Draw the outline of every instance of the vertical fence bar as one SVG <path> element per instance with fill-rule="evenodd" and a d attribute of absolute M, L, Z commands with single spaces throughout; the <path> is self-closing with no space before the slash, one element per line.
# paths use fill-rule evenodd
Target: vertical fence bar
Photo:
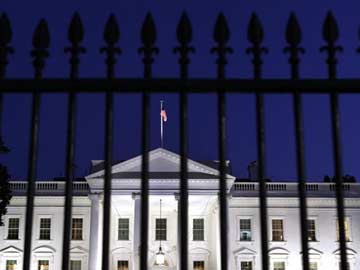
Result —
<path fill-rule="evenodd" d="M 66 157 L 65 171 L 66 171 L 65 201 L 64 233 L 63 236 L 62 265 L 62 270 L 68 270 L 69 268 L 70 247 L 72 219 L 72 207 L 73 187 L 72 183 L 75 175 L 75 145 L 76 123 L 76 115 L 77 95 L 75 91 L 70 91 L 68 98 L 67 132 Z M 78 13 L 75 13 L 72 19 L 69 27 L 68 36 L 71 46 L 65 48 L 65 53 L 70 53 L 70 80 L 78 80 L 80 59 L 80 54 L 85 53 L 85 49 L 79 44 L 82 42 L 84 33 L 81 19 Z"/>
<path fill-rule="evenodd" d="M 303 127 L 302 104 L 302 98 L 300 93 L 295 88 L 295 92 L 293 96 L 295 131 L 297 167 L 298 188 L 300 203 L 300 222 L 301 236 L 302 260 L 303 270 L 309 270 L 309 254 L 307 214 L 306 185 L 304 142 Z M 294 81 L 299 79 L 299 63 L 300 61 L 299 54 L 304 53 L 304 49 L 298 46 L 302 39 L 302 33 L 296 17 L 293 12 L 290 16 L 287 26 L 286 33 L 286 40 L 288 45 L 283 51 L 290 54 L 289 61 L 291 68 L 291 77 Z"/>
<path fill-rule="evenodd" d="M 103 232 L 102 264 L 102 270 L 109 270 L 110 268 L 109 258 L 110 250 L 111 216 L 111 197 L 112 163 L 113 133 L 113 112 L 114 108 L 113 91 L 109 89 L 106 93 L 105 110 L 105 157 L 104 166 L 105 170 L 104 185 L 104 209 Z M 119 29 L 114 15 L 111 15 L 106 24 L 104 32 L 104 39 L 107 45 L 107 47 L 102 48 L 99 52 L 106 53 L 107 79 L 112 80 L 115 76 L 115 70 L 116 58 L 115 56 L 121 52 L 119 48 L 115 46 L 119 39 Z"/>
<path fill-rule="evenodd" d="M 0 20 L 0 80 L 1 80 L 5 79 L 6 73 L 6 69 L 9 62 L 8 61 L 8 55 L 13 53 L 14 52 L 13 48 L 9 45 L 12 39 L 12 32 L 10 22 L 6 14 L 5 13 L 1 15 Z M 2 121 L 4 107 L 3 109 L 3 95 L 4 94 L 0 93 L 0 152 L 8 152 L 9 150 L 5 145 L 4 141 L 3 140 L 2 126 L 3 122 Z"/>
<path fill-rule="evenodd" d="M 142 178 L 141 191 L 141 233 L 140 240 L 141 244 L 140 249 L 140 270 L 147 270 L 148 248 L 148 238 L 149 198 L 149 163 L 150 125 L 150 95 L 147 89 L 145 89 L 142 96 L 142 170 L 141 174 Z M 153 54 L 158 54 L 158 48 L 154 47 L 154 44 L 156 40 L 156 31 L 154 22 L 151 14 L 148 13 L 143 24 L 141 34 L 141 38 L 143 45 L 138 51 L 144 55 L 143 59 L 144 69 L 144 78 L 149 80 L 152 76 L 152 72 Z"/>
<path fill-rule="evenodd" d="M 336 197 L 339 235 L 340 255 L 340 260 L 341 270 L 347 270 L 346 240 L 345 231 L 345 214 L 344 205 L 343 182 L 342 154 L 341 145 L 340 122 L 340 114 L 338 96 L 337 92 L 334 91 L 330 93 L 331 119 L 334 163 L 336 184 Z M 331 80 L 336 80 L 337 74 L 336 68 L 337 64 L 336 53 L 342 51 L 342 47 L 335 44 L 339 37 L 339 33 L 337 23 L 332 13 L 333 12 L 328 12 L 323 25 L 323 38 L 328 44 L 320 48 L 320 52 L 327 51 L 328 78 Z"/>
<path fill-rule="evenodd" d="M 263 94 L 256 93 L 256 109 L 257 143 L 258 170 L 260 209 L 260 218 L 261 240 L 261 252 L 262 270 L 269 270 L 268 245 L 268 241 L 267 220 L 268 222 L 267 205 L 266 178 L 265 170 L 266 166 L 265 161 L 265 132 L 264 113 L 265 115 L 264 106 L 264 99 Z M 263 53 L 267 53 L 267 49 L 261 46 L 264 35 L 262 27 L 257 15 L 253 13 L 250 20 L 248 28 L 248 39 L 253 46 L 247 49 L 247 54 L 253 54 L 253 60 L 252 60 L 254 71 L 254 79 L 257 80 L 261 79 L 262 75 L 262 60 L 261 56 Z"/>
<path fill-rule="evenodd" d="M 187 162 L 188 156 L 188 98 L 186 89 L 181 89 L 179 102 L 180 112 L 180 154 L 181 158 L 180 165 L 180 209 L 178 209 L 179 213 L 178 228 L 180 242 L 178 243 L 180 251 L 179 262 L 179 269 L 184 270 L 188 270 L 188 194 L 188 166 Z M 183 13 L 177 28 L 177 38 L 180 45 L 174 49 L 174 53 L 179 53 L 180 57 L 178 62 L 180 66 L 180 78 L 184 80 L 188 79 L 188 66 L 190 62 L 189 55 L 190 52 L 194 52 L 194 48 L 188 44 L 192 41 L 192 26 L 186 13 Z"/>
<path fill-rule="evenodd" d="M 33 225 L 34 202 L 35 192 L 35 185 L 37 169 L 38 153 L 38 145 L 40 113 L 40 91 L 34 91 L 32 95 L 31 131 L 30 132 L 29 160 L 28 165 L 28 177 L 27 200 L 26 206 L 25 229 L 24 254 L 23 261 L 23 270 L 30 270 L 31 266 L 32 231 Z M 48 51 L 50 40 L 48 28 L 46 21 L 42 18 L 35 31 L 33 37 L 33 45 L 34 49 L 31 51 L 31 55 L 34 59 L 33 62 L 33 66 L 35 70 L 35 80 L 41 80 L 43 71 L 45 64 L 45 58 L 49 57 Z"/>
<path fill-rule="evenodd" d="M 219 89 L 217 93 L 218 107 L 218 141 L 219 169 L 220 172 L 219 177 L 219 199 L 220 237 L 220 248 L 221 246 L 220 254 L 221 270 L 228 270 L 228 212 L 227 193 L 226 146 L 226 98 L 224 89 Z M 225 79 L 225 67 L 227 63 L 226 54 L 228 53 L 232 53 L 232 49 L 226 45 L 230 38 L 230 33 L 225 16 L 221 12 L 217 19 L 214 30 L 214 39 L 218 46 L 211 48 L 211 53 L 216 53 L 218 57 L 216 62 L 217 64 L 217 76 L 220 82 Z"/>

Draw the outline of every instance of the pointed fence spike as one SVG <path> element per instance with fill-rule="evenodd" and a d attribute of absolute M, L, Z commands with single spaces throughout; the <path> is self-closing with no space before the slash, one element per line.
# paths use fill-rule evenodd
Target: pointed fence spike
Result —
<path fill-rule="evenodd" d="M 256 13 L 252 13 L 248 26 L 248 41 L 254 44 L 259 44 L 263 41 L 264 35 L 263 29 L 260 21 Z"/>
<path fill-rule="evenodd" d="M 119 27 L 115 16 L 114 14 L 111 14 L 109 17 L 105 26 L 104 33 L 104 38 L 105 42 L 111 45 L 113 45 L 119 41 L 120 35 Z"/>
<path fill-rule="evenodd" d="M 144 45 L 147 46 L 151 47 L 155 42 L 156 40 L 156 29 L 154 21 L 150 12 L 147 14 L 142 27 L 141 34 L 141 40 Z"/>
<path fill-rule="evenodd" d="M 84 30 L 81 18 L 78 12 L 75 12 L 72 18 L 69 26 L 68 35 L 68 40 L 72 43 L 77 44 L 81 42 L 83 40 L 84 36 Z"/>
<path fill-rule="evenodd" d="M 0 46 L 5 46 L 11 42 L 12 36 L 12 31 L 10 22 L 6 14 L 4 13 L 3 13 L 0 18 Z"/>
<path fill-rule="evenodd" d="M 287 43 L 291 45 L 296 46 L 300 44 L 302 40 L 302 34 L 300 26 L 296 17 L 295 13 L 292 12 L 290 15 L 287 25 L 286 32 L 286 39 Z"/>
<path fill-rule="evenodd" d="M 191 23 L 186 13 L 187 12 L 183 12 L 177 27 L 177 38 L 180 44 L 187 44 L 191 42 L 192 40 L 192 28 Z"/>
<path fill-rule="evenodd" d="M 50 40 L 50 36 L 47 23 L 45 19 L 41 19 L 41 20 L 37 26 L 33 35 L 33 47 L 36 49 L 45 49 L 49 48 Z"/>
<path fill-rule="evenodd" d="M 215 24 L 214 33 L 214 40 L 218 43 L 226 43 L 229 41 L 230 37 L 230 33 L 226 19 L 223 13 L 220 13 L 217 18 L 217 20 Z"/>
<path fill-rule="evenodd" d="M 335 18 L 332 12 L 330 11 L 328 11 L 323 26 L 323 39 L 329 43 L 333 43 L 337 40 L 339 36 L 339 32 L 337 23 Z"/>

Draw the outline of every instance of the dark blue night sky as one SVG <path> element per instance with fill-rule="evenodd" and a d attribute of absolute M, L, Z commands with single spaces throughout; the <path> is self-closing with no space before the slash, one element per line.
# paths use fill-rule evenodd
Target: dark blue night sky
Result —
<path fill-rule="evenodd" d="M 63 52 L 63 48 L 68 45 L 66 38 L 68 24 L 74 11 L 79 11 L 85 27 L 84 45 L 88 52 L 81 58 L 80 77 L 101 77 L 105 75 L 104 56 L 99 54 L 99 48 L 103 46 L 102 33 L 104 25 L 110 13 L 116 15 L 121 30 L 120 46 L 123 51 L 117 66 L 117 77 L 142 77 L 143 67 L 137 49 L 141 46 L 139 34 L 142 22 L 147 12 L 152 11 L 157 28 L 159 53 L 153 66 L 154 77 L 178 77 L 177 56 L 171 52 L 176 43 L 175 35 L 176 25 L 183 10 L 187 11 L 192 22 L 196 52 L 191 58 L 190 77 L 212 77 L 216 75 L 215 56 L 209 53 L 213 45 L 212 30 L 218 13 L 222 10 L 227 18 L 231 32 L 230 46 L 234 48 L 234 54 L 228 57 L 227 76 L 234 78 L 249 78 L 253 75 L 250 57 L 244 53 L 249 45 L 246 36 L 248 21 L 253 10 L 258 13 L 265 31 L 264 45 L 269 48 L 269 54 L 264 56 L 264 78 L 285 78 L 289 76 L 288 56 L 281 53 L 285 45 L 284 32 L 289 13 L 295 10 L 303 31 L 303 46 L 307 49 L 301 63 L 301 76 L 308 78 L 326 78 L 325 55 L 319 52 L 319 47 L 324 45 L 321 35 L 321 27 L 327 11 L 331 9 L 338 20 L 340 31 L 340 42 L 345 52 L 339 55 L 339 77 L 353 77 L 360 76 L 360 55 L 355 52 L 360 43 L 358 36 L 360 2 L 327 0 L 307 1 L 254 0 L 250 1 L 228 0 L 145 0 L 123 1 L 105 0 L 101 1 L 67 0 L 58 1 L 38 0 L 27 1 L 2 0 L 0 10 L 6 12 L 11 20 L 14 34 L 12 43 L 16 53 L 12 56 L 8 71 L 8 77 L 31 77 L 33 73 L 29 55 L 32 33 L 39 20 L 44 17 L 48 22 L 51 34 L 51 56 L 48 60 L 45 72 L 45 77 L 65 77 L 69 74 L 68 57 Z M 296 178 L 292 104 L 291 95 L 266 95 L 267 176 L 275 180 L 291 180 Z M 42 97 L 38 179 L 48 179 L 64 174 L 67 99 L 65 94 L 47 94 Z M 307 170 L 309 180 L 321 180 L 325 174 L 333 175 L 329 106 L 329 98 L 325 95 L 306 95 L 304 99 Z M 228 158 L 232 163 L 234 176 L 245 177 L 247 164 L 256 159 L 255 114 L 254 96 L 247 94 L 228 95 Z M 80 94 L 78 103 L 76 159 L 78 176 L 87 174 L 91 159 L 103 159 L 104 125 L 104 94 Z M 5 143 L 12 149 L 11 153 L 1 157 L 15 179 L 26 178 L 27 167 L 31 96 L 8 94 L 5 99 L 3 130 Z M 189 118 L 190 158 L 197 160 L 217 159 L 216 96 L 204 94 L 189 95 Z M 116 95 L 115 142 L 114 159 L 127 159 L 140 154 L 141 108 L 141 95 Z M 344 161 L 344 173 L 360 177 L 360 170 L 358 154 L 360 150 L 360 95 L 342 95 L 341 99 L 342 133 Z M 152 95 L 151 122 L 151 149 L 157 148 L 160 144 L 160 122 L 159 99 L 165 99 L 168 118 L 165 128 L 165 148 L 179 153 L 178 95 Z"/>

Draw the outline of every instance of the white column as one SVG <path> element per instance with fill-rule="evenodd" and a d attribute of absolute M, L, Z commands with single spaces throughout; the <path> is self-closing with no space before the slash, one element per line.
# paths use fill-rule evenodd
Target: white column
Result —
<path fill-rule="evenodd" d="M 181 242 L 180 235 L 180 195 L 179 193 L 175 193 L 174 195 L 177 202 L 177 248 L 177 269 L 180 270 L 180 240 Z"/>
<path fill-rule="evenodd" d="M 133 270 L 139 270 L 139 265 L 140 245 L 140 232 L 141 212 L 141 199 L 140 201 L 141 196 L 140 193 L 134 193 L 133 192 L 132 197 L 134 201 L 134 223 L 133 221 L 134 226 L 133 231 L 133 259 L 134 257 L 133 264 Z"/>
<path fill-rule="evenodd" d="M 100 214 L 99 210 L 100 200 L 100 194 L 90 194 L 89 197 L 91 201 L 91 212 L 90 235 L 90 240 L 89 263 L 89 270 L 97 270 L 101 268 L 101 250 L 99 246 L 100 242 L 100 234 L 99 236 L 100 228 Z"/>

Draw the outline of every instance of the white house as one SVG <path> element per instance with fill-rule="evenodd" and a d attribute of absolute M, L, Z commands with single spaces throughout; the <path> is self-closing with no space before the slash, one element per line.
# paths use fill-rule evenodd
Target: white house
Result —
<path fill-rule="evenodd" d="M 178 265 L 178 246 L 177 229 L 180 156 L 161 147 L 150 152 L 149 244 L 148 269 L 176 270 Z M 189 269 L 200 270 L 212 270 L 219 269 L 219 213 L 217 196 L 218 190 L 218 172 L 216 162 L 199 162 L 189 159 Z M 131 159 L 113 164 L 112 171 L 111 246 L 109 255 L 112 270 L 138 269 L 140 222 L 141 155 Z M 72 270 L 99 270 L 101 261 L 102 223 L 103 161 L 92 161 L 92 172 L 82 181 L 74 181 L 74 188 L 70 265 Z M 227 178 L 229 193 L 229 261 L 230 269 L 245 270 L 261 270 L 261 254 L 258 185 L 255 181 L 239 181 L 228 173 Z M 272 270 L 302 270 L 301 261 L 300 228 L 299 221 L 299 200 L 297 196 L 297 184 L 293 182 L 272 182 L 267 184 L 268 192 L 268 207 L 269 255 Z M 32 270 L 60 270 L 61 264 L 65 181 L 36 181 L 36 190 L 32 250 Z M 308 238 L 310 242 L 310 270 L 339 270 L 339 249 L 334 183 L 308 183 L 306 187 L 308 196 Z M 0 227 L 0 269 L 10 270 L 21 269 L 24 244 L 24 230 L 27 182 L 12 181 L 11 186 L 14 194 L 5 219 L 5 226 Z M 345 189 L 347 254 L 350 269 L 358 269 L 360 265 L 360 185 L 355 183 L 345 183 Z M 155 263 L 155 255 L 159 248 L 160 240 L 165 256 L 165 262 L 162 267 Z M 160 220 L 160 198 L 162 209 Z"/>

